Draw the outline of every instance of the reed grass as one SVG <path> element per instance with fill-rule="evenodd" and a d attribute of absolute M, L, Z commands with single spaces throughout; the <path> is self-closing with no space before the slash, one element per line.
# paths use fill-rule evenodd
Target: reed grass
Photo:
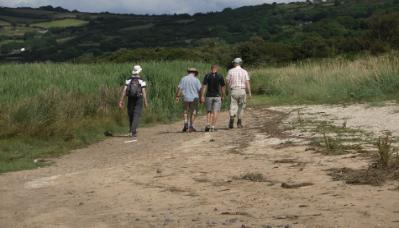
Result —
<path fill-rule="evenodd" d="M 398 53 L 391 53 L 387 55 L 376 57 L 364 57 L 354 61 L 350 61 L 343 59 L 330 59 L 313 62 L 304 62 L 297 64 L 292 64 L 286 67 L 280 68 L 266 68 L 253 70 L 252 74 L 252 78 L 254 90 L 257 94 L 263 94 L 280 102 L 299 103 L 333 103 L 354 102 L 378 100 L 392 99 L 396 100 L 399 94 L 399 57 Z"/>
<path fill-rule="evenodd" d="M 122 86 L 131 75 L 132 64 L 98 64 L 86 65 L 64 64 L 41 64 L 0 64 L 0 172 L 36 167 L 41 164 L 34 164 L 33 160 L 40 158 L 61 154 L 71 149 L 102 139 L 101 134 L 105 131 L 109 130 L 126 133 L 128 128 L 126 110 L 119 110 L 117 106 Z M 181 105 L 175 103 L 174 97 L 176 88 L 181 77 L 185 75 L 187 67 L 194 66 L 200 70 L 202 76 L 209 70 L 210 65 L 202 63 L 176 61 L 172 62 L 153 62 L 143 63 L 143 78 L 147 81 L 150 107 L 143 113 L 142 124 L 173 121 L 179 119 L 181 112 Z"/>
<path fill-rule="evenodd" d="M 102 133 L 108 130 L 122 132 L 127 132 L 127 123 L 126 111 L 117 108 L 121 85 L 130 77 L 132 64 L 61 64 L 40 63 L 36 64 L 0 64 L 0 172 L 10 171 L 36 167 L 44 164 L 32 163 L 35 159 L 62 154 L 72 149 L 103 139 Z M 399 98 L 399 58 L 397 52 L 378 57 L 366 57 L 353 61 L 341 59 L 333 59 L 295 64 L 280 68 L 270 67 L 250 70 L 254 94 L 259 95 L 252 102 L 253 104 L 334 103 L 385 100 Z M 152 62 L 143 63 L 143 77 L 148 83 L 148 88 L 150 108 L 145 111 L 142 120 L 143 124 L 174 121 L 181 117 L 181 105 L 175 103 L 174 98 L 175 90 L 180 78 L 186 74 L 187 67 L 193 66 L 199 69 L 201 77 L 209 70 L 210 64 L 182 61 Z"/>

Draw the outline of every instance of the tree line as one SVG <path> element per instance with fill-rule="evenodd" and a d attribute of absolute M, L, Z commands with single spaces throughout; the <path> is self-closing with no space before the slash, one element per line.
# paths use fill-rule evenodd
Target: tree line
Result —
<path fill-rule="evenodd" d="M 267 64 L 277 64 L 311 58 L 322 58 L 340 55 L 350 56 L 365 52 L 376 54 L 399 48 L 399 0 L 340 0 L 321 3 L 301 2 L 285 4 L 266 4 L 232 9 L 228 8 L 220 12 L 173 15 L 120 15 L 107 13 L 97 14 L 76 13 L 76 17 L 90 22 L 83 27 L 51 28 L 44 34 L 28 31 L 20 40 L 0 46 L 1 52 L 6 53 L 17 46 L 27 46 L 29 51 L 19 55 L 21 61 L 48 61 L 99 62 L 107 61 L 120 62 L 185 59 L 218 62 L 224 62 L 238 55 L 245 59 L 248 64 L 256 65 Z M 61 9 L 53 9 L 52 12 L 65 12 Z M 12 11 L 7 14 L 18 14 L 18 11 Z M 0 41 L 9 38 L 1 36 Z"/>

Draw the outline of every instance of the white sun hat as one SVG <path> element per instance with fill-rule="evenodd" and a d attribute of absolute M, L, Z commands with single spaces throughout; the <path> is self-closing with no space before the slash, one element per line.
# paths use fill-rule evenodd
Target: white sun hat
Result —
<path fill-rule="evenodd" d="M 233 63 L 238 64 L 240 64 L 244 61 L 240 58 L 235 58 L 233 61 Z"/>
<path fill-rule="evenodd" d="M 136 65 L 133 67 L 132 74 L 135 75 L 140 74 L 142 71 L 142 67 L 140 65 Z"/>

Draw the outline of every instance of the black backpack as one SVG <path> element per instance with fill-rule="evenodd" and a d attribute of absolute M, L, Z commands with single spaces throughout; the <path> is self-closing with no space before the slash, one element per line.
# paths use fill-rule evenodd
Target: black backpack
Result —
<path fill-rule="evenodd" d="M 137 98 L 142 96 L 142 88 L 138 78 L 133 77 L 128 85 L 127 84 L 126 96 L 130 97 Z"/>

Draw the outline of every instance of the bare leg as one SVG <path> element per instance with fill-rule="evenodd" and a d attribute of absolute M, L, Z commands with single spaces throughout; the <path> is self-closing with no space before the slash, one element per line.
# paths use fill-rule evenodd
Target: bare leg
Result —
<path fill-rule="evenodd" d="M 212 112 L 208 112 L 207 117 L 207 126 L 209 126 L 212 122 Z"/>
<path fill-rule="evenodd" d="M 194 113 L 190 113 L 190 127 L 194 127 L 194 123 L 196 118 L 196 115 Z"/>
<path fill-rule="evenodd" d="M 217 112 L 213 112 L 215 113 L 212 113 L 213 118 L 212 119 L 212 126 L 215 126 L 217 122 L 218 113 Z"/>
<path fill-rule="evenodd" d="M 188 113 L 185 109 L 183 116 L 184 116 L 184 124 L 188 124 Z"/>

